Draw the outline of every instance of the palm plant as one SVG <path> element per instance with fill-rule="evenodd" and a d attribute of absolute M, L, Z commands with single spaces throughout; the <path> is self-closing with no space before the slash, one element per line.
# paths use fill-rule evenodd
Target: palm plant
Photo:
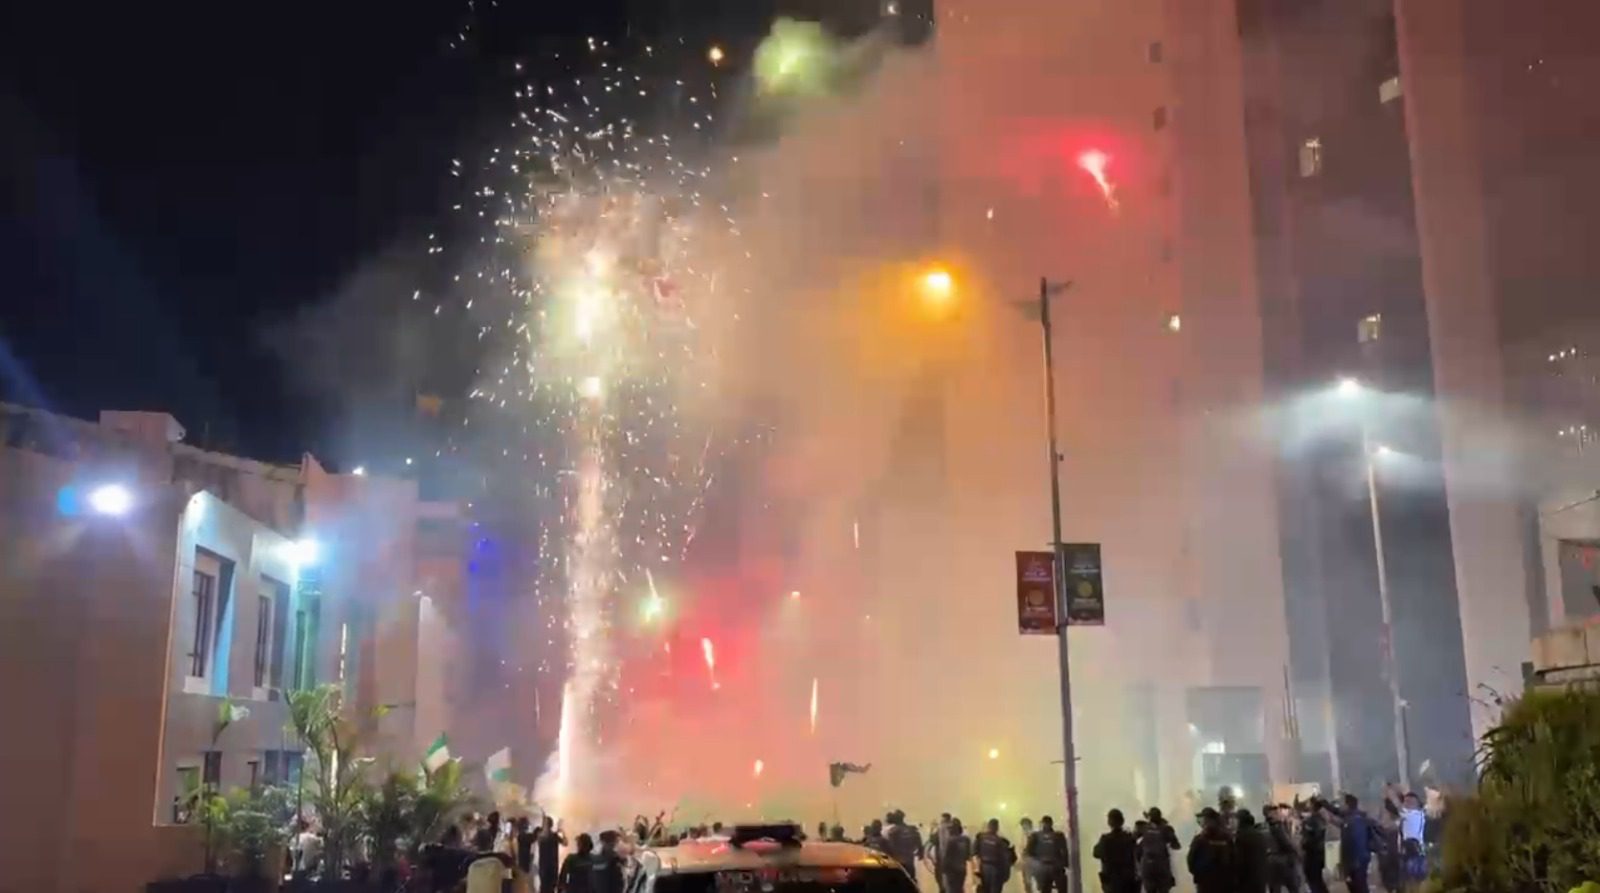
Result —
<path fill-rule="evenodd" d="M 1480 781 L 1476 796 L 1453 804 L 1445 835 L 1440 887 L 1447 891 L 1482 893 L 1562 893 L 1600 878 L 1600 689 L 1577 687 L 1553 691 L 1533 691 L 1509 705 L 1500 725 L 1485 735 L 1479 749 Z"/>
<path fill-rule="evenodd" d="M 362 728 L 343 710 L 343 691 L 337 684 L 325 684 L 314 688 L 295 691 L 289 694 L 290 728 L 305 745 L 307 756 L 302 777 L 309 773 L 311 801 L 322 827 L 324 865 L 337 877 L 362 830 L 364 808 L 368 802 L 366 772 L 372 761 L 371 757 L 359 755 L 363 739 Z"/>
<path fill-rule="evenodd" d="M 459 759 L 451 759 L 433 771 L 423 768 L 419 777 L 420 782 L 414 802 L 408 834 L 407 854 L 415 856 L 422 846 L 438 839 L 449 825 L 474 806 L 475 799 L 462 780 L 462 765 Z"/>

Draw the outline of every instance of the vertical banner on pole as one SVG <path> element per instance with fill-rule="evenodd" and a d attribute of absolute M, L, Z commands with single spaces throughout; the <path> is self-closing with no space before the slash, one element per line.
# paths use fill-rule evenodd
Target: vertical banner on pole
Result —
<path fill-rule="evenodd" d="M 1057 631 L 1056 599 L 1054 592 L 1054 564 L 1051 553 L 1046 551 L 1017 551 L 1016 556 L 1016 589 L 1019 632 L 1023 634 L 1055 635 Z"/>
<path fill-rule="evenodd" d="M 1105 622 L 1105 609 L 1100 544 L 1062 544 L 1062 565 L 1065 578 L 1066 617 L 1065 622 L 1067 626 L 1103 626 Z"/>

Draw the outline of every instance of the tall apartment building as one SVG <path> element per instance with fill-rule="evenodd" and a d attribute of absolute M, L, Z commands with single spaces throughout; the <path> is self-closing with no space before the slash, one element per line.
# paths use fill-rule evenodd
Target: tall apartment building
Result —
<path fill-rule="evenodd" d="M 1586 40 L 1600 9 L 1574 0 L 1440 4 L 1417 0 L 1179 2 L 1168 0 L 1051 4 L 947 0 L 937 10 L 939 81 L 926 100 L 939 118 L 944 241 L 972 251 L 1004 296 L 1025 297 L 1040 274 L 1077 280 L 1057 313 L 1069 534 L 1106 542 L 1113 629 L 1121 600 L 1189 671 L 1182 685 L 1133 669 L 1125 712 L 1124 728 L 1166 743 L 1137 755 L 1136 773 L 1166 795 L 1247 774 L 1235 755 L 1264 755 L 1271 779 L 1366 789 L 1405 773 L 1458 781 L 1470 776 L 1474 740 L 1495 717 L 1495 697 L 1518 691 L 1531 632 L 1598 610 L 1594 351 L 1596 255 L 1587 245 L 1600 181 L 1591 164 L 1600 126 L 1583 99 L 1600 79 Z M 1105 214 L 1078 162 L 1086 150 L 1102 151 L 1116 211 Z M 1359 401 L 1339 403 L 1333 386 L 1346 375 L 1363 382 Z M 1027 428 L 1028 405 L 1017 404 L 1013 424 Z M 1077 650 L 1096 655 L 1092 632 Z"/>
<path fill-rule="evenodd" d="M 1054 299 L 1065 539 L 1102 543 L 1107 588 L 1107 628 L 1074 630 L 1072 645 L 1083 811 L 1135 800 L 1174 809 L 1195 791 L 1241 785 L 1250 797 L 1297 777 L 1292 711 L 1285 709 L 1289 657 L 1268 415 L 1264 412 L 1262 298 L 1256 284 L 1238 36 L 1230 4 L 1096 0 L 1065 5 L 1020 0 L 941 0 L 932 47 L 940 66 L 922 101 L 939 123 L 941 237 L 990 280 L 974 320 L 985 331 L 968 350 L 972 372 L 955 385 L 951 431 L 989 431 L 984 440 L 960 436 L 948 460 L 960 484 L 952 515 L 1004 533 L 1001 544 L 991 544 L 990 599 L 1011 555 L 993 547 L 1036 548 L 1046 542 L 1050 526 L 1039 391 L 1038 326 L 1014 305 L 1036 302 L 1041 275 L 1073 286 Z M 1059 742 L 1052 647 L 1025 640 L 1017 650 L 1034 654 L 1026 672 L 1038 680 L 1012 707 L 1040 718 L 1029 730 L 1044 744 Z M 1085 168 L 1103 164 L 1104 189 Z"/>
<path fill-rule="evenodd" d="M 162 413 L 106 412 L 94 423 L 4 404 L 0 409 L 0 597 L 6 671 L 0 694 L 8 721 L 0 758 L 11 784 L 9 809 L 30 817 L 9 830 L 0 855 L 0 873 L 19 890 L 136 890 L 152 879 L 191 874 L 201 869 L 198 833 L 184 824 L 183 796 L 202 781 L 228 789 L 295 778 L 302 750 L 286 728 L 288 691 L 323 683 L 340 683 L 358 716 L 383 703 L 392 709 L 370 726 L 372 751 L 409 762 L 448 724 L 453 657 L 451 624 L 461 580 L 456 507 L 419 501 L 414 482 L 327 472 L 308 454 L 299 465 L 269 465 L 184 445 L 182 427 Z M 226 698 L 249 711 L 217 735 L 217 717 Z"/>

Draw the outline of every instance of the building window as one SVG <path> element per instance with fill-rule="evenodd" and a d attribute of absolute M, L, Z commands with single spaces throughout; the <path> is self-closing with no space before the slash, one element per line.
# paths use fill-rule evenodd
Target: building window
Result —
<path fill-rule="evenodd" d="M 253 669 L 253 685 L 259 689 L 267 688 L 271 661 L 272 630 L 273 614 L 273 600 L 269 595 L 259 594 L 257 602 L 257 620 Z"/>
<path fill-rule="evenodd" d="M 216 789 L 220 787 L 221 779 L 222 751 L 210 750 L 203 753 L 202 782 L 211 789 Z"/>
<path fill-rule="evenodd" d="M 215 612 L 217 576 L 198 569 L 193 573 L 192 594 L 195 620 L 192 634 L 190 655 L 191 663 L 189 675 L 196 678 L 205 678 L 208 670 L 212 640 L 213 616 Z"/>
<path fill-rule="evenodd" d="M 253 791 L 257 789 L 260 782 L 260 761 L 255 759 L 247 760 L 248 774 L 248 789 Z"/>
<path fill-rule="evenodd" d="M 295 669 L 293 681 L 293 687 L 297 690 L 307 689 L 312 685 L 311 666 L 311 659 L 308 646 L 310 621 L 308 611 L 302 607 L 295 613 Z"/>
<path fill-rule="evenodd" d="M 1153 41 L 1148 44 L 1147 53 L 1147 58 L 1150 63 L 1155 64 L 1161 64 L 1164 60 L 1164 48 L 1161 41 Z"/>
<path fill-rule="evenodd" d="M 1172 313 L 1168 315 L 1166 321 L 1166 330 L 1173 333 L 1181 332 L 1182 326 L 1181 314 Z"/>
<path fill-rule="evenodd" d="M 1300 147 L 1299 156 L 1299 165 L 1301 178 L 1308 178 L 1320 175 L 1323 169 L 1323 148 L 1319 137 L 1312 137 L 1305 140 Z"/>
<path fill-rule="evenodd" d="M 1375 313 L 1362 318 L 1358 324 L 1358 342 L 1363 344 L 1378 341 L 1381 336 L 1381 325 L 1382 321 L 1381 314 Z"/>
<path fill-rule="evenodd" d="M 1153 129 L 1158 131 L 1162 130 L 1167 126 L 1168 120 L 1168 109 L 1164 106 L 1159 106 L 1153 111 L 1152 116 Z"/>
<path fill-rule="evenodd" d="M 1387 104 L 1400 99 L 1403 93 L 1400 77 L 1397 75 L 1382 82 L 1378 88 L 1380 103 Z"/>
<path fill-rule="evenodd" d="M 172 823 L 177 824 L 185 824 L 190 821 L 201 784 L 201 770 L 199 766 L 191 765 L 181 765 L 176 767 L 177 789 L 172 805 Z"/>

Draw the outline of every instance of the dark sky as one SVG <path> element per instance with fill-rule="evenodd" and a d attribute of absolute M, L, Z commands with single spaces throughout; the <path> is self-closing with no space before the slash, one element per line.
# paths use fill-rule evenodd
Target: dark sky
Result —
<path fill-rule="evenodd" d="M 90 417 L 100 408 L 168 409 L 189 427 L 190 440 L 263 458 L 290 459 L 318 445 L 335 422 L 297 398 L 283 361 L 266 336 L 272 325 L 328 298 L 364 261 L 439 227 L 447 212 L 449 161 L 492 132 L 509 102 L 506 66 L 560 35 L 621 35 L 635 6 L 692 33 L 760 29 L 759 2 L 743 2 L 730 22 L 731 0 L 508 0 L 475 9 L 462 0 L 299 2 L 259 4 L 93 2 L 15 3 L 0 17 L 0 394 L 7 400 Z M 470 24 L 466 47 L 451 50 L 449 42 Z"/>

